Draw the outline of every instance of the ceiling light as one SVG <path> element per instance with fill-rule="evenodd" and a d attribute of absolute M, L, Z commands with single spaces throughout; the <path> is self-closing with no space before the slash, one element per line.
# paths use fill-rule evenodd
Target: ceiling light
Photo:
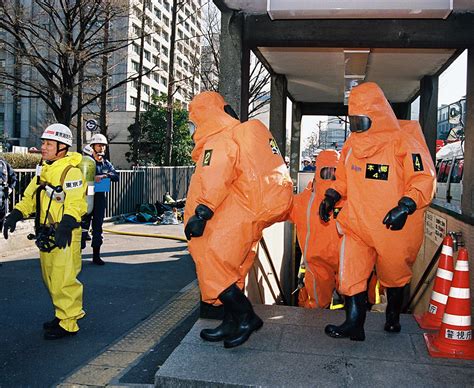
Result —
<path fill-rule="evenodd" d="M 453 0 L 395 0 L 391 1 L 383 0 L 267 0 L 267 11 L 271 19 L 325 19 L 352 18 L 359 19 L 382 18 L 398 19 L 403 18 L 439 18 L 444 19 L 448 17 L 453 8 Z"/>

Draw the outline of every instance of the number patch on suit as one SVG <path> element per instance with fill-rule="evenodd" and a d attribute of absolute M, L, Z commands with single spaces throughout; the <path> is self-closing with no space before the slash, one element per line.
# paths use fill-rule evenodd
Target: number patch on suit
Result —
<path fill-rule="evenodd" d="M 209 166 L 211 161 L 211 158 L 213 150 L 212 149 L 210 150 L 206 150 L 204 151 L 203 162 L 202 166 Z"/>
<path fill-rule="evenodd" d="M 270 137 L 269 142 L 273 154 L 281 155 L 278 145 L 275 139 L 271 138 Z"/>
<path fill-rule="evenodd" d="M 366 164 L 365 178 L 367 179 L 384 180 L 388 180 L 389 170 L 389 165 L 377 164 L 368 164 L 370 163 Z"/>
<path fill-rule="evenodd" d="M 421 156 L 420 154 L 412 154 L 413 165 L 414 171 L 423 171 L 424 169 Z"/>

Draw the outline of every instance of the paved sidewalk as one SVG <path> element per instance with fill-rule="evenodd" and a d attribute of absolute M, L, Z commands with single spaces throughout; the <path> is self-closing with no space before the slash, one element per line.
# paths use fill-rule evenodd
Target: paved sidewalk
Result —
<path fill-rule="evenodd" d="M 366 341 L 362 342 L 330 338 L 324 334 L 324 326 L 329 323 L 341 323 L 344 319 L 344 311 L 310 310 L 295 307 L 258 305 L 254 308 L 264 321 L 264 327 L 252 335 L 248 342 L 237 348 L 224 349 L 222 342 L 215 343 L 205 342 L 198 337 L 202 328 L 215 326 L 217 322 L 200 319 L 156 374 L 156 387 L 346 387 L 350 386 L 359 387 L 472 387 L 474 380 L 474 361 L 431 358 L 427 352 L 422 333 L 411 315 L 403 315 L 402 320 L 402 332 L 395 334 L 384 332 L 385 313 L 368 313 L 366 325 Z"/>
<path fill-rule="evenodd" d="M 52 318 L 53 312 L 49 296 L 42 282 L 37 248 L 25 237 L 29 230 L 27 223 L 21 223 L 19 233 L 11 235 L 12 242 L 16 244 L 16 249 L 2 250 L 0 272 L 0 371 L 0 387 L 39 386 L 45 388 L 72 378 L 79 384 L 78 373 L 83 367 L 95 367 L 94 371 L 88 374 L 90 384 L 97 385 L 111 384 L 113 379 L 124 373 L 146 355 L 150 348 L 197 308 L 198 300 L 194 263 L 188 253 L 186 242 L 173 240 L 106 234 L 103 249 L 104 267 L 91 264 L 91 247 L 86 248 L 83 257 L 83 267 L 79 279 L 84 285 L 84 306 L 87 316 L 79 322 L 81 329 L 77 336 L 54 341 L 43 340 L 42 322 Z M 107 228 L 143 233 L 156 233 L 184 237 L 183 225 L 165 225 L 107 224 Z"/>

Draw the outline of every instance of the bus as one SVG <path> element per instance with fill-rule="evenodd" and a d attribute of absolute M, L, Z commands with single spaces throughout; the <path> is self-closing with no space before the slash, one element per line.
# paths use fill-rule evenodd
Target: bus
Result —
<path fill-rule="evenodd" d="M 441 202 L 449 203 L 460 209 L 461 205 L 462 189 L 462 182 L 464 162 L 464 141 L 457 141 L 444 145 L 436 154 L 436 163 L 437 179 L 436 198 Z"/>

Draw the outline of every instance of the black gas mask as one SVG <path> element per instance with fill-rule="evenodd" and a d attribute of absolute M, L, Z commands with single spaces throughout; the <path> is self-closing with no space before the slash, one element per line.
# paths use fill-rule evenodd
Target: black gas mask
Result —
<path fill-rule="evenodd" d="M 370 118 L 368 116 L 364 115 L 350 115 L 349 118 L 350 128 L 351 132 L 354 132 L 359 133 L 367 131 L 371 126 L 372 122 Z"/>

